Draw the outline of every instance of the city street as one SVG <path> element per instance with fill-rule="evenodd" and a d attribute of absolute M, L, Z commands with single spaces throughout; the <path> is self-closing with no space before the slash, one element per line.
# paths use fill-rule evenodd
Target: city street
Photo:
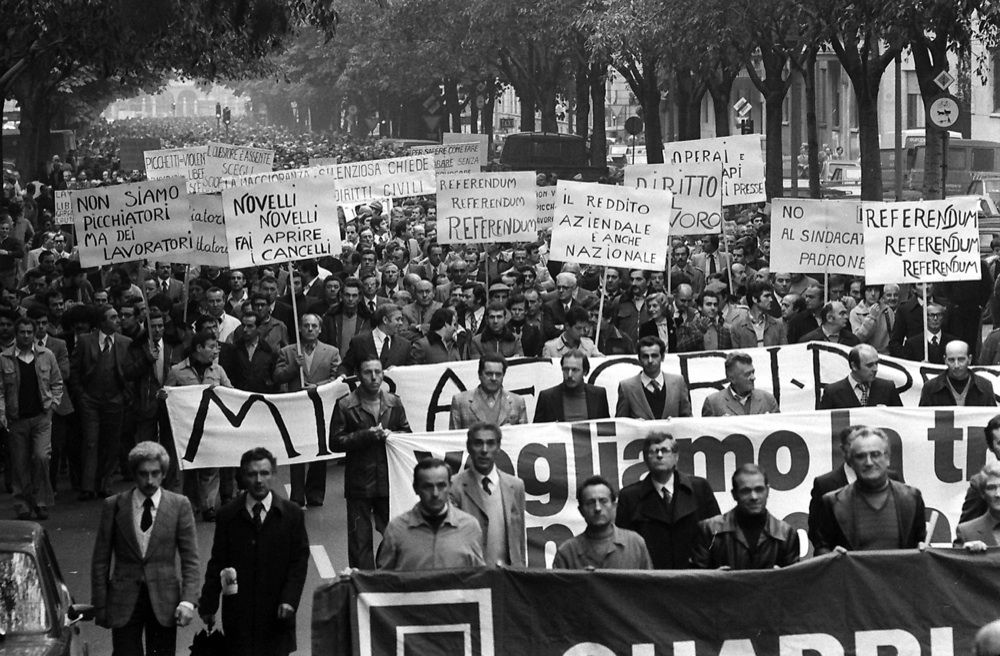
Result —
<path fill-rule="evenodd" d="M 333 577 L 335 571 L 341 571 L 348 566 L 347 557 L 345 510 L 343 498 L 343 466 L 330 463 L 328 469 L 326 502 L 322 508 L 306 508 L 306 524 L 310 540 L 311 555 L 306 584 L 296 618 L 298 654 L 311 654 L 310 631 L 313 589 L 319 584 Z M 90 563 L 101 507 L 99 502 L 78 502 L 75 493 L 68 489 L 68 482 L 64 479 L 60 481 L 59 497 L 49 520 L 42 522 L 47 528 L 64 577 L 77 603 L 90 603 Z M 98 627 L 92 623 L 84 623 L 83 634 L 90 646 L 90 654 L 98 656 L 111 654 L 111 631 Z M 197 527 L 202 572 L 206 568 L 210 554 L 215 524 L 198 520 Z M 194 635 L 204 627 L 199 619 L 189 626 L 178 631 L 177 654 L 187 654 Z M 6 494 L 1 497 L 0 510 L 4 517 L 14 518 L 12 497 Z M 277 493 L 287 499 L 286 473 L 279 462 Z M 127 483 L 119 481 L 114 491 L 127 489 Z"/>

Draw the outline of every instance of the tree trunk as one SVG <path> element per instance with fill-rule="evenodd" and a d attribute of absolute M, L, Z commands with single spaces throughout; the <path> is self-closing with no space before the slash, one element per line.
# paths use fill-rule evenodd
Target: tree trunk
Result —
<path fill-rule="evenodd" d="M 487 134 L 492 142 L 494 131 L 494 114 L 496 99 L 496 83 L 495 79 L 489 79 L 486 83 L 484 104 L 482 109 L 481 122 L 482 133 Z"/>
<path fill-rule="evenodd" d="M 933 80 L 936 75 L 948 68 L 947 55 L 947 40 L 940 37 L 936 37 L 919 43 L 910 43 L 918 82 L 924 107 L 925 117 L 930 117 L 930 105 L 936 97 L 943 93 Z M 944 139 L 940 130 L 933 127 L 927 118 L 923 179 L 923 197 L 928 200 L 943 198 L 947 195 L 947 180 L 946 159 L 944 155 Z"/>
<path fill-rule="evenodd" d="M 663 163 L 663 141 L 660 114 L 660 93 L 657 68 L 659 59 L 654 55 L 645 55 L 642 62 L 643 92 L 640 100 L 643 111 L 643 118 L 646 137 L 646 145 L 647 163 L 654 164 Z"/>
<path fill-rule="evenodd" d="M 765 94 L 765 114 L 766 136 L 765 168 L 766 174 L 765 188 L 768 199 L 783 197 L 783 185 L 782 104 L 788 88 L 782 84 L 779 89 L 771 85 Z"/>
<path fill-rule="evenodd" d="M 444 80 L 445 130 L 458 133 L 462 132 L 461 125 L 461 106 L 458 94 L 458 84 L 452 77 Z"/>
<path fill-rule="evenodd" d="M 469 101 L 468 105 L 470 110 L 470 117 L 469 121 L 470 129 L 470 133 L 475 134 L 479 132 L 479 117 L 480 107 L 478 103 L 481 97 L 482 97 L 478 89 L 478 86 L 473 86 L 471 92 L 472 96 Z"/>
<path fill-rule="evenodd" d="M 870 81 L 862 93 L 858 93 L 859 89 L 855 86 L 857 103 L 862 182 L 861 196 L 862 200 L 883 201 L 881 159 L 879 141 L 879 130 L 877 104 L 879 80 Z"/>
<path fill-rule="evenodd" d="M 593 125 L 590 156 L 591 155 L 591 166 L 605 166 L 607 161 L 606 114 L 606 84 L 608 63 L 604 62 L 590 64 L 588 78 L 593 110 Z"/>
<path fill-rule="evenodd" d="M 589 67 L 585 60 L 578 63 L 575 74 L 575 134 L 582 136 L 586 139 L 590 130 L 590 113 L 591 105 L 590 100 Z"/>
<path fill-rule="evenodd" d="M 549 84 L 540 89 L 538 93 L 538 103 L 541 115 L 541 131 L 548 132 L 558 133 L 559 129 L 556 113 L 557 95 L 555 85 Z"/>
<path fill-rule="evenodd" d="M 731 78 L 724 89 L 714 84 L 710 85 L 709 89 L 709 93 L 712 99 L 715 122 L 715 137 L 721 137 L 730 136 L 731 132 L 730 113 L 730 101 L 733 82 Z"/>
<path fill-rule="evenodd" d="M 535 132 L 535 110 L 536 100 L 534 92 L 530 84 L 524 84 L 519 86 L 515 84 L 515 90 L 520 102 L 520 122 L 519 129 L 523 132 Z"/>
<path fill-rule="evenodd" d="M 809 189 L 811 198 L 821 198 L 818 132 L 816 105 L 816 52 L 812 50 L 805 56 L 804 67 L 807 136 L 809 169 Z"/>
<path fill-rule="evenodd" d="M 40 88 L 32 84 L 30 76 L 21 76 L 14 82 L 14 95 L 20 107 L 20 135 L 16 155 L 16 164 L 26 179 L 45 179 L 45 169 L 46 151 L 50 138 L 50 127 L 54 109 L 50 105 L 51 92 L 48 88 Z M 66 153 L 59 153 L 61 157 L 65 158 Z"/>
<path fill-rule="evenodd" d="M 700 117 L 702 100 L 705 92 L 705 87 L 696 77 L 690 69 L 677 69 L 675 75 L 678 101 L 676 103 L 679 118 L 678 133 L 678 139 L 682 141 L 700 139 L 701 135 Z"/>

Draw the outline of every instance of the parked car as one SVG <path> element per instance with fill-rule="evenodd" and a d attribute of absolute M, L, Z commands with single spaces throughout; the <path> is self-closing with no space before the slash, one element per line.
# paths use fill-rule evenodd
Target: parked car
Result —
<path fill-rule="evenodd" d="M 533 132 L 511 134 L 507 136 L 500 154 L 500 166 L 503 170 L 526 171 L 535 171 L 539 173 L 554 173 L 564 180 L 573 179 L 578 174 L 583 181 L 594 181 L 608 174 L 608 166 L 594 166 L 590 164 L 586 141 L 582 136 L 565 134 Z"/>
<path fill-rule="evenodd" d="M 76 656 L 88 654 L 88 648 L 80 633 L 79 621 L 93 619 L 93 606 L 75 603 L 63 578 L 55 555 L 45 530 L 38 523 L 21 521 L 0 521 L 0 656 Z"/>

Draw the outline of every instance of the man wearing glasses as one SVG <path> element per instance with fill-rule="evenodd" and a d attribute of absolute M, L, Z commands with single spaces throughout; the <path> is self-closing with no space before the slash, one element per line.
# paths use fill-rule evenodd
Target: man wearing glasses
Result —
<path fill-rule="evenodd" d="M 815 554 L 820 555 L 833 551 L 920 548 L 926 539 L 925 509 L 920 490 L 889 478 L 890 447 L 888 436 L 880 429 L 861 425 L 847 436 L 849 462 L 856 475 L 856 480 L 849 485 L 823 495 L 821 502 L 813 510 L 817 516 L 809 518 L 809 525 L 816 528 Z"/>
<path fill-rule="evenodd" d="M 713 491 L 705 479 L 677 471 L 678 445 L 673 436 L 665 432 L 653 431 L 643 441 L 643 457 L 649 473 L 645 478 L 622 489 L 618 501 L 616 523 L 617 527 L 634 531 L 644 538 L 654 569 L 690 569 L 692 552 L 699 535 L 698 522 L 721 514 Z"/>

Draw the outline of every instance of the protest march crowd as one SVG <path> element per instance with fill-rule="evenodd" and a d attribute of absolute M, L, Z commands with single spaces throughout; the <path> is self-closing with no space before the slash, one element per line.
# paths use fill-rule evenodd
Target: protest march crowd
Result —
<path fill-rule="evenodd" d="M 48 178 L 36 181 L 6 171 L 0 218 L 0 368 L 4 481 L 18 518 L 46 520 L 58 491 L 105 504 L 94 557 L 94 598 L 100 624 L 115 628 L 116 651 L 140 639 L 130 608 L 145 604 L 147 638 L 172 649 L 173 622 L 185 625 L 197 614 L 210 623 L 239 571 L 237 603 L 223 608 L 223 623 L 239 653 L 288 653 L 289 627 L 305 581 L 308 546 L 301 508 L 326 503 L 327 460 L 291 466 L 289 500 L 271 493 L 269 485 L 278 460 L 264 448 L 249 449 L 231 468 L 180 471 L 165 402 L 172 387 L 212 385 L 265 394 L 299 391 L 353 376 L 352 391 L 337 401 L 330 427 L 330 450 L 344 455 L 349 566 L 404 570 L 526 564 L 525 483 L 496 466 L 505 425 L 624 417 L 648 420 L 695 416 L 685 378 L 662 367 L 665 354 L 724 350 L 727 386 L 706 398 L 700 417 L 780 413 L 775 396 L 755 386 L 754 362 L 743 350 L 815 341 L 849 346 L 849 376 L 826 387 L 817 409 L 902 406 L 896 387 L 877 375 L 881 355 L 945 365 L 945 370 L 924 383 L 920 406 L 996 406 L 993 385 L 969 367 L 1000 364 L 1000 329 L 981 339 L 984 320 L 1000 327 L 1000 300 L 994 286 L 1000 264 L 1000 240 L 976 280 L 911 285 L 867 283 L 863 278 L 771 269 L 770 205 L 729 206 L 719 234 L 671 237 L 668 265 L 652 271 L 556 261 L 547 230 L 534 240 L 508 244 L 441 244 L 433 194 L 363 203 L 340 216 L 342 251 L 314 259 L 231 269 L 146 259 L 102 267 L 82 267 L 74 226 L 55 223 L 54 191 L 98 188 L 143 178 L 115 167 L 115 142 L 125 136 L 160 136 L 165 148 L 201 144 L 203 124 L 177 120 L 128 120 L 93 128 L 72 157 L 53 158 Z M 558 547 L 552 566 L 573 569 L 764 569 L 795 564 L 804 552 L 795 528 L 768 513 L 769 472 L 754 464 L 741 464 L 730 477 L 734 508 L 721 509 L 707 480 L 677 469 L 678 445 L 672 434 L 658 429 L 645 435 L 641 455 L 649 475 L 625 487 L 596 475 L 583 481 L 575 497 L 587 529 Z M 843 465 L 814 480 L 807 533 L 817 556 L 832 551 L 924 548 L 927 538 L 923 498 L 890 467 L 890 440 L 880 428 L 858 425 L 841 432 Z M 449 428 L 467 431 L 468 467 L 457 473 L 441 458 L 424 458 L 412 472 L 416 506 L 390 518 L 385 439 L 409 430 L 406 399 L 387 391 L 382 378 L 390 367 L 478 361 L 479 384 L 451 400 Z M 275 149 L 274 169 L 304 167 L 320 156 L 346 162 L 402 156 L 404 151 L 341 137 L 294 134 L 234 123 L 229 142 Z M 975 553 L 996 545 L 1000 519 L 1000 462 L 991 462 L 971 480 L 954 542 Z M 134 518 L 140 556 L 151 554 L 173 575 L 175 553 L 182 555 L 180 590 L 157 590 L 148 574 L 138 601 L 121 599 L 108 565 L 144 566 L 112 538 L 119 517 Z M 519 358 L 558 358 L 564 382 L 539 392 L 534 417 L 528 417 L 523 398 L 503 387 L 509 360 Z M 613 409 L 604 388 L 587 383 L 591 357 L 634 354 L 642 372 L 621 382 Z M 195 518 L 217 524 L 204 587 L 199 588 Z M 1000 461 L 1000 414 L 984 430 L 989 449 Z M 134 482 L 135 492 L 110 495 L 117 477 Z M 169 532 L 154 533 L 154 523 L 174 522 Z M 538 186 L 554 184 L 554 176 L 539 175 Z M 132 515 L 119 515 L 119 505 L 132 503 Z M 260 577 L 243 575 L 267 562 Z"/>

